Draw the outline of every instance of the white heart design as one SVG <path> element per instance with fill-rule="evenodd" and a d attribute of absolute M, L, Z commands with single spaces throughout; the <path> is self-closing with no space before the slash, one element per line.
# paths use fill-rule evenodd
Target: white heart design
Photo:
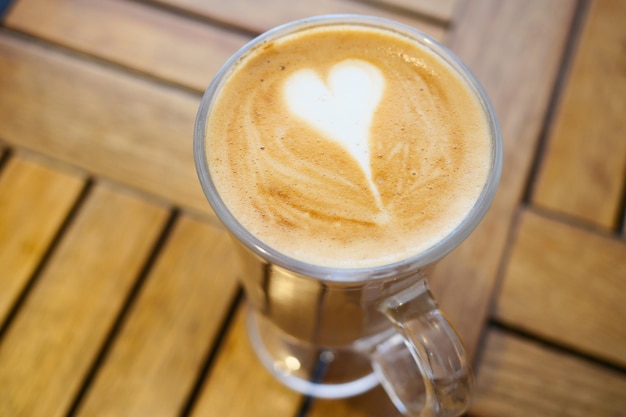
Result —
<path fill-rule="evenodd" d="M 286 80 L 284 93 L 288 106 L 295 115 L 307 122 L 329 138 L 339 143 L 356 159 L 363 170 L 380 205 L 380 198 L 377 188 L 373 182 L 370 161 L 370 149 L 369 145 L 370 127 L 373 115 L 377 108 L 384 89 L 384 79 L 379 69 L 367 62 L 350 58 L 337 64 L 328 72 L 327 85 L 315 71 L 307 69 L 295 72 Z"/>

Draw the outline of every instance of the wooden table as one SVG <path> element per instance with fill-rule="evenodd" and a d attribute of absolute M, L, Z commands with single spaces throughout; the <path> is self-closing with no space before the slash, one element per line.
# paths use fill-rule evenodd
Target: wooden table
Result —
<path fill-rule="evenodd" d="M 265 373 L 248 346 L 230 241 L 211 213 L 196 177 L 192 154 L 192 127 L 200 96 L 223 61 L 251 37 L 282 22 L 310 15 L 341 12 L 380 15 L 409 23 L 444 41 L 470 65 L 492 98 L 501 121 L 505 144 L 504 174 L 496 200 L 486 219 L 468 241 L 441 263 L 430 283 L 473 355 L 478 384 L 470 416 L 626 416 L 626 235 L 625 231 L 626 109 L 626 2 L 622 0 L 370 0 L 226 0 L 14 0 L 4 11 L 0 29 L 0 416 L 272 416 L 397 416 L 380 388 L 350 400 L 313 400 L 287 390 Z"/>

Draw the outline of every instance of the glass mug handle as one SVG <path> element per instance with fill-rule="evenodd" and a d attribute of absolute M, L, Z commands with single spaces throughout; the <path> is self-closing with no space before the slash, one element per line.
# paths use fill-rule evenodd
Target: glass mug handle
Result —
<path fill-rule="evenodd" d="M 430 291 L 424 278 L 404 291 L 385 300 L 379 308 L 390 319 L 399 333 L 377 346 L 371 355 L 372 365 L 382 385 L 396 406 L 404 415 L 414 417 L 456 417 L 463 413 L 469 405 L 473 379 L 469 364 L 462 344 L 457 334 L 442 314 Z"/>

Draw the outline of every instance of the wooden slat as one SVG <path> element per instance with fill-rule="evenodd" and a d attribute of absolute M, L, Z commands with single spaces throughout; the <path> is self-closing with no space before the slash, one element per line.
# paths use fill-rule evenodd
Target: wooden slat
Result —
<path fill-rule="evenodd" d="M 28 148 L 84 169 L 98 176 L 108 177 L 172 201 L 176 204 L 208 212 L 209 208 L 198 181 L 194 166 L 192 147 L 193 126 L 199 98 L 176 89 L 153 83 L 98 64 L 63 54 L 26 40 L 0 32 L 0 135 L 9 145 Z"/>
<path fill-rule="evenodd" d="M 526 417 L 531 416 L 554 417 L 622 417 L 626 409 L 626 374 L 606 368 L 549 348 L 545 346 L 496 330 L 490 330 L 485 345 L 484 355 L 478 374 L 475 398 L 470 413 L 474 417 Z"/>
<path fill-rule="evenodd" d="M 78 174 L 46 165 L 41 162 L 19 156 L 10 157 L 0 171 L 0 324 L 41 261 L 42 257 L 67 216 L 83 187 L 84 179 Z"/>
<path fill-rule="evenodd" d="M 203 92 L 219 68 L 233 53 L 249 40 L 248 36 L 222 30 L 148 6 L 134 2 L 109 0 L 19 0 L 6 18 L 6 25 L 11 28 L 103 58 L 132 68 Z"/>
<path fill-rule="evenodd" d="M 531 168 L 534 148 L 537 142 L 574 10 L 575 2 L 565 0 L 548 4 L 539 0 L 521 2 L 493 0 L 480 2 L 467 2 L 461 10 L 454 30 L 447 42 L 469 65 L 485 86 L 499 115 L 505 143 L 504 171 L 500 188 L 492 209 L 479 227 L 463 245 L 439 264 L 430 282 L 434 292 L 448 316 L 459 332 L 471 356 L 476 351 L 480 335 L 487 317 L 488 309 L 508 231 L 515 209 L 522 196 L 526 178 Z M 376 416 L 394 412 L 381 390 L 345 401 L 322 401 L 320 405 L 314 403 L 313 410 L 315 416 L 334 415 Z M 531 64 L 541 62 L 542 66 Z"/>
<path fill-rule="evenodd" d="M 493 102 L 501 124 L 504 143 L 504 161 L 501 183 L 493 205 L 484 220 L 467 241 L 439 264 L 430 282 L 435 295 L 461 335 L 470 353 L 475 351 L 481 330 L 485 322 L 489 303 L 514 210 L 522 196 L 543 122 L 572 19 L 576 2 L 568 0 L 549 1 L 486 0 L 479 2 L 468 1 L 464 3 L 448 42 L 481 80 Z"/>
<path fill-rule="evenodd" d="M 428 0 L 354 0 L 357 1 L 368 2 L 374 4 L 379 4 L 382 6 L 390 6 L 394 7 L 438 20 L 443 22 L 450 23 L 454 16 L 455 8 L 459 2 L 458 0 L 440 0 L 436 1 Z"/>
<path fill-rule="evenodd" d="M 175 416 L 183 408 L 204 360 L 226 315 L 236 290 L 235 269 L 230 237 L 222 230 L 183 216 L 177 223 L 134 306 L 108 357 L 80 409 L 78 416 Z"/>
<path fill-rule="evenodd" d="M 178 204 L 206 212 L 210 211 L 196 178 L 190 144 L 198 99 L 167 87 L 157 88 L 152 84 L 93 63 L 49 51 L 37 45 L 5 35 L 0 38 L 0 83 L 3 93 L 0 99 L 0 134 L 10 144 L 27 147 L 77 165 L 97 175 L 103 175 L 171 200 Z M 232 51 L 247 38 L 216 30 L 202 24 L 134 2 L 82 0 L 51 3 L 43 0 L 25 0 L 16 3 L 7 19 L 10 27 L 130 66 L 142 72 L 156 75 L 200 90 L 205 88 L 215 71 Z M 239 2 L 219 2 L 221 7 Z M 66 94 L 69 90 L 81 94 Z M 440 26 L 435 32 L 441 36 Z M 96 121 L 95 130 L 91 124 Z"/>
<path fill-rule="evenodd" d="M 243 306 L 239 310 L 217 357 L 216 362 L 211 369 L 200 396 L 192 413 L 191 417 L 218 416 L 241 417 L 262 417 L 295 416 L 302 400 L 301 396 L 285 387 L 266 371 L 260 363 L 251 348 L 246 329 L 246 312 Z"/>
<path fill-rule="evenodd" d="M 408 14 L 396 12 L 383 7 L 347 0 L 324 0 L 308 1 L 274 0 L 267 1 L 247 0 L 230 1 L 226 2 L 219 0 L 147 0 L 157 3 L 174 7 L 254 33 L 262 33 L 276 26 L 295 20 L 312 16 L 341 13 L 371 15 L 392 19 L 418 28 L 436 38 L 440 38 L 444 33 L 445 29 L 442 25 L 419 19 Z"/>
<path fill-rule="evenodd" d="M 610 230 L 615 230 L 621 219 L 622 200 L 626 177 L 626 57 L 624 46 L 626 42 L 626 2 L 619 0 L 592 1 L 573 66 L 564 90 L 532 199 L 535 204 L 588 221 Z"/>
<path fill-rule="evenodd" d="M 205 89 L 221 65 L 251 37 L 215 27 L 143 4 L 117 0 L 60 0 L 53 2 L 45 0 L 19 0 L 6 18 L 6 26 L 23 32 L 128 66 L 139 71 L 201 91 Z M 260 31 L 266 30 L 280 23 L 310 15 L 337 12 L 369 12 L 405 21 L 437 37 L 442 37 L 444 27 L 399 14 L 387 13 L 367 5 L 332 0 L 327 3 L 309 2 L 286 2 L 284 7 L 268 8 L 266 4 L 254 1 L 249 4 L 238 2 L 202 2 L 199 6 L 208 17 L 227 15 L 236 21 L 253 17 L 252 22 L 259 24 L 259 16 L 266 16 L 270 19 Z M 285 14 L 284 21 L 273 21 L 278 17 L 277 10 Z M 189 5 L 176 3 L 177 8 Z M 248 11 L 242 14 L 240 8 Z"/>
<path fill-rule="evenodd" d="M 99 350 L 163 226 L 167 213 L 164 209 L 107 186 L 96 186 L 86 201 L 6 333 L 0 347 L 0 416 L 65 416 L 70 405 Z"/>
<path fill-rule="evenodd" d="M 501 293 L 497 299 L 496 318 L 515 327 L 626 367 L 626 328 L 622 319 L 626 316 L 626 304 L 623 299 L 626 292 L 626 241 L 600 235 L 529 212 L 524 212 L 521 218 L 517 238 L 503 278 Z"/>

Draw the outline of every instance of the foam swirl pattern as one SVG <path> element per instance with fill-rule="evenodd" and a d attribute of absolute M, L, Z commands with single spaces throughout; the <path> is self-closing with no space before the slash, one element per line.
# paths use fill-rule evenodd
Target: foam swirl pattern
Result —
<path fill-rule="evenodd" d="M 235 218 L 260 240 L 286 255 L 308 263 L 343 268 L 358 268 L 388 264 L 415 255 L 437 243 L 460 224 L 474 205 L 488 177 L 492 154 L 487 117 L 477 100 L 446 63 L 402 36 L 381 30 L 358 27 L 328 27 L 308 30 L 256 48 L 241 60 L 220 90 L 209 113 L 206 133 L 207 157 L 210 172 L 219 194 Z M 384 88 L 367 124 L 366 151 L 360 155 L 295 113 L 285 90 L 286 80 L 301 71 L 313 72 L 326 84 L 334 67 L 345 61 L 366 63 L 376 68 L 384 79 Z M 370 169 L 359 161 L 365 154 Z"/>

